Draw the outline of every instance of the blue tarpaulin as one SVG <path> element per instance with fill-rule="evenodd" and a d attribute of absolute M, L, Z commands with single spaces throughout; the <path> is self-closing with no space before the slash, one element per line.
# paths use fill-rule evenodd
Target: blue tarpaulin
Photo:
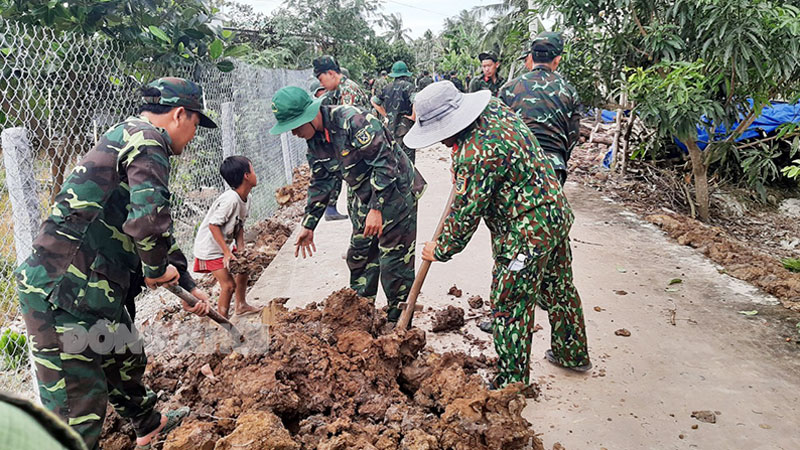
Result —
<path fill-rule="evenodd" d="M 742 134 L 736 141 L 740 141 L 760 137 L 762 136 L 761 131 L 769 135 L 780 126 L 787 123 L 796 123 L 800 122 L 800 103 L 793 104 L 774 102 L 770 105 L 764 107 L 761 114 Z M 708 133 L 705 127 L 698 126 L 698 145 L 702 151 L 708 145 L 709 137 Z M 728 133 L 724 126 L 718 126 L 715 130 L 716 140 L 722 140 L 728 137 Z M 687 151 L 686 146 L 676 138 L 675 142 L 682 150 Z M 738 126 L 738 122 L 733 125 L 733 130 Z"/>

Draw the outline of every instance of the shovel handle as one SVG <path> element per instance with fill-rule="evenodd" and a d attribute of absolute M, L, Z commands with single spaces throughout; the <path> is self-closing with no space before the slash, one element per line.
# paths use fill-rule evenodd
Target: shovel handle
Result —
<path fill-rule="evenodd" d="M 235 342 L 239 343 L 244 342 L 244 337 L 238 329 L 227 319 L 214 309 L 210 309 L 207 316 L 216 322 L 231 334 Z M 194 307 L 199 301 L 195 296 L 178 285 L 165 288 L 186 302 L 190 307 Z"/>
<path fill-rule="evenodd" d="M 406 307 L 402 312 L 398 322 L 397 327 L 401 329 L 406 329 L 410 323 L 416 305 L 416 301 L 431 265 L 431 261 L 423 260 L 414 281 L 406 301 Z M 452 185 L 447 203 L 436 229 L 432 240 L 436 241 L 442 232 L 446 219 L 452 210 L 452 206 L 455 196 L 455 185 Z"/>

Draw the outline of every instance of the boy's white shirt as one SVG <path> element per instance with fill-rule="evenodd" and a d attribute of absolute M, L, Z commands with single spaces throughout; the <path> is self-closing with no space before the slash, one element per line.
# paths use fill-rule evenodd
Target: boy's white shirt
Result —
<path fill-rule="evenodd" d="M 229 189 L 218 197 L 209 209 L 198 230 L 194 243 L 193 254 L 196 259 L 209 260 L 221 258 L 225 255 L 222 250 L 214 239 L 209 229 L 209 225 L 215 225 L 220 226 L 227 245 L 232 248 L 236 235 L 239 226 L 243 227 L 249 213 L 249 202 L 242 200 L 236 191 Z"/>

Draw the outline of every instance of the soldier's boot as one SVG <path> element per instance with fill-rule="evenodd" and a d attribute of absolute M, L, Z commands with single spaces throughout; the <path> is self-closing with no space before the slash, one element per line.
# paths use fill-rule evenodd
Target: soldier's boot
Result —
<path fill-rule="evenodd" d="M 335 205 L 331 206 L 327 206 L 325 212 L 324 217 L 326 221 L 334 221 L 347 219 L 348 215 L 343 214 L 339 213 Z"/>

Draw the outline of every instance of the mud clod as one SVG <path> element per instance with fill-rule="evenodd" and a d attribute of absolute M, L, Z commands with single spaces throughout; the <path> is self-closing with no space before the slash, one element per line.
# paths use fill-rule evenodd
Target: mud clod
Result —
<path fill-rule="evenodd" d="M 432 330 L 434 332 L 445 332 L 459 329 L 465 324 L 464 315 L 464 309 L 450 305 L 446 309 L 437 311 L 434 316 Z"/>
<path fill-rule="evenodd" d="M 631 336 L 631 332 L 628 330 L 624 328 L 622 328 L 615 331 L 615 335 L 624 337 L 628 337 Z"/>
<path fill-rule="evenodd" d="M 319 306 L 288 311 L 281 300 L 267 308 L 270 313 L 270 345 L 261 352 L 204 355 L 159 353 L 152 356 L 144 381 L 160 393 L 159 410 L 188 405 L 193 411 L 182 425 L 172 432 L 163 448 L 212 448 L 329 449 L 373 448 L 380 449 L 544 449 L 530 425 L 521 415 L 525 402 L 520 384 L 498 391 L 488 391 L 477 369 L 487 362 L 461 354 L 438 354 L 425 349 L 425 333 L 417 328 L 379 334 L 383 324 L 370 299 L 360 298 L 350 289 L 334 292 Z M 106 450 L 125 448 L 113 444 L 122 438 L 131 440 L 118 418 L 115 426 L 108 429 L 101 443 Z M 218 380 L 213 382 L 199 371 L 207 363 Z M 463 325 L 463 310 L 458 308 Z"/>
<path fill-rule="evenodd" d="M 716 421 L 716 414 L 711 411 L 704 410 L 702 411 L 693 411 L 691 416 L 701 422 L 714 424 Z"/>
<path fill-rule="evenodd" d="M 483 307 L 484 302 L 481 296 L 480 295 L 476 295 L 469 298 L 468 301 L 470 308 L 475 309 L 479 309 Z"/>
<path fill-rule="evenodd" d="M 463 291 L 460 289 L 455 285 L 454 285 L 449 289 L 448 294 L 456 297 L 459 298 L 463 295 Z"/>

